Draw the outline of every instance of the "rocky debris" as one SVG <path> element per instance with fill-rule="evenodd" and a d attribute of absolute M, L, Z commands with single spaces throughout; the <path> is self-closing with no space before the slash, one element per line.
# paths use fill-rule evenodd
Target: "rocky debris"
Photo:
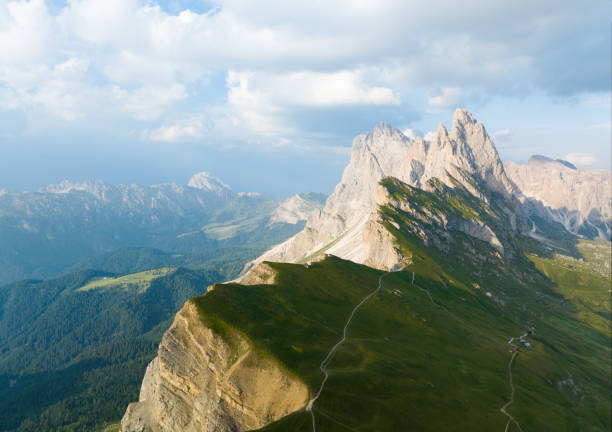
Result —
<path fill-rule="evenodd" d="M 612 236 L 612 208 L 611 203 L 612 173 L 604 170 L 579 170 L 565 161 L 555 160 L 542 156 L 533 156 L 525 166 L 506 161 L 505 168 L 508 175 L 517 188 L 517 193 L 524 212 L 528 217 L 543 219 L 544 221 L 561 223 L 568 232 L 591 238 L 600 237 L 610 240 Z M 536 234 L 539 230 L 535 222 L 531 221 L 532 232 Z"/>
<path fill-rule="evenodd" d="M 567 387 L 571 392 L 574 396 L 580 396 L 583 392 L 583 390 L 578 386 L 576 384 L 571 374 L 570 375 L 568 371 L 568 377 L 562 380 L 558 380 L 557 383 L 557 387 L 560 392 L 561 392 Z"/>
<path fill-rule="evenodd" d="M 228 334 L 219 335 L 203 322 L 193 301 L 188 301 L 178 314 L 169 330 L 165 333 L 158 350 L 158 355 L 148 366 L 142 384 L 139 401 L 129 405 L 121 423 L 121 432 L 161 432 L 182 431 L 186 432 L 243 431 L 258 429 L 304 407 L 308 400 L 308 388 L 304 383 L 289 374 L 270 358 L 252 349 L 250 341 L 236 331 L 228 330 Z"/>

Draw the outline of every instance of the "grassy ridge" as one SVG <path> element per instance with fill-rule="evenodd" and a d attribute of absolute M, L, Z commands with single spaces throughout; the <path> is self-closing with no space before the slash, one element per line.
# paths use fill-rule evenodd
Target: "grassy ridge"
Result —
<path fill-rule="evenodd" d="M 436 431 L 444 430 L 471 431 L 505 430 L 507 418 L 499 409 L 510 400 L 509 365 L 513 348 L 508 341 L 513 338 L 519 351 L 512 365 L 515 398 L 508 410 L 525 430 L 610 431 L 610 336 L 609 301 L 602 296 L 611 279 L 591 270 L 602 265 L 592 261 L 600 251 L 585 252 L 584 266 L 560 266 L 561 258 L 525 257 L 517 246 L 521 243 L 506 233 L 509 247 L 516 248 L 510 258 L 503 259 L 492 246 L 458 231 L 443 230 L 434 219 L 386 206 L 380 210 L 383 223 L 396 239 L 401 252 L 413 260 L 406 270 L 385 277 L 382 290 L 359 310 L 349 327 L 348 340 L 338 349 L 329 367 L 330 378 L 314 409 L 318 431 L 390 431 L 403 430 Z M 352 308 L 375 288 L 380 271 L 330 256 L 309 266 L 269 263 L 277 272 L 275 285 L 242 286 L 235 284 L 217 285 L 213 292 L 194 300 L 206 322 L 212 318 L 248 336 L 252 342 L 306 382 L 313 393 L 323 378 L 318 366 L 331 347 L 340 339 L 343 327 Z M 415 189 L 396 188 L 397 199 L 419 204 L 420 210 L 448 214 L 447 206 L 455 207 L 456 217 L 468 217 L 467 198 L 441 202 L 423 190 L 417 198 L 411 196 Z M 261 430 L 266 431 L 312 431 L 310 412 L 297 412 Z M 506 223 L 495 215 L 503 213 L 482 206 L 472 210 L 497 228 Z M 424 230 L 428 237 L 425 241 L 417 228 Z M 517 338 L 526 333 L 525 346 Z M 513 423 L 507 430 L 519 431 Z"/>
<path fill-rule="evenodd" d="M 504 428 L 506 419 L 499 411 L 510 395 L 507 373 L 510 350 L 507 340 L 524 332 L 522 324 L 486 295 L 487 285 L 471 294 L 445 280 L 445 284 L 417 273 L 413 287 L 411 272 L 401 272 L 385 278 L 382 292 L 358 312 L 349 330 L 349 340 L 338 351 L 330 367 L 331 377 L 315 408 L 318 430 L 346 430 L 343 424 L 355 430 L 491 430 Z M 271 264 L 278 272 L 277 284 L 251 287 L 236 285 L 218 285 L 214 291 L 195 300 L 203 315 L 221 320 L 249 336 L 257 347 L 273 356 L 287 368 L 298 375 L 314 390 L 322 379 L 318 366 L 332 345 L 340 338 L 343 325 L 353 306 L 376 286 L 378 271 L 332 257 L 309 267 L 285 264 Z M 522 350 L 514 365 L 516 401 L 511 410 L 525 430 L 608 430 L 609 424 L 606 388 L 610 381 L 606 370 L 607 338 L 573 318 L 571 313 L 562 311 L 550 314 L 546 320 L 533 319 L 537 332 L 530 340 L 532 348 Z M 310 414 L 297 413 L 263 430 L 311 430 Z M 574 387 L 558 383 L 567 379 L 569 373 L 582 393 L 576 396 Z M 430 292 L 435 303 L 420 288 Z"/>

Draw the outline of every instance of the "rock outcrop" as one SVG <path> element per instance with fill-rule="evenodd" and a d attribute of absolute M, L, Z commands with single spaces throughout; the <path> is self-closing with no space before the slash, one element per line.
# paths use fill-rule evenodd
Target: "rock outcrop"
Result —
<path fill-rule="evenodd" d="M 505 163 L 506 172 L 519 191 L 518 196 L 525 214 L 530 217 L 531 231 L 538 233 L 536 217 L 549 222 L 557 222 L 563 225 L 568 232 L 591 238 L 596 237 L 611 239 L 612 233 L 612 207 L 611 203 L 612 175 L 608 170 L 579 170 L 565 161 L 555 160 L 542 156 L 533 156 L 525 166 L 510 162 Z"/>
<path fill-rule="evenodd" d="M 176 316 L 174 322 L 163 338 L 158 350 L 158 355 L 148 366 L 142 384 L 139 401 L 129 405 L 121 423 L 121 432 L 187 432 L 244 431 L 258 429 L 305 406 L 309 395 L 307 385 L 284 370 L 271 358 L 252 348 L 252 344 L 241 334 L 228 327 L 221 336 L 202 320 L 195 302 L 190 299 Z"/>
<path fill-rule="evenodd" d="M 393 254 L 393 248 L 372 243 L 388 237 L 380 231 L 376 224 L 378 206 L 376 192 L 379 181 L 386 177 L 394 177 L 412 186 L 427 189 L 428 180 L 436 178 L 452 189 L 459 183 L 472 194 L 490 205 L 494 199 L 508 218 L 511 228 L 515 230 L 523 228 L 518 201 L 515 197 L 516 189 L 506 176 L 503 165 L 492 141 L 485 129 L 470 113 L 462 109 L 457 109 L 454 115 L 452 128 L 450 132 L 441 124 L 431 142 L 424 141 L 421 137 L 414 139 L 407 136 L 394 127 L 381 123 L 370 133 L 360 135 L 354 139 L 350 161 L 339 183 L 321 211 L 312 213 L 304 230 L 284 243 L 276 246 L 250 265 L 266 260 L 271 261 L 298 262 L 309 259 L 324 252 L 360 263 L 367 263 L 376 267 L 387 268 Z M 484 227 L 464 227 L 467 234 L 487 238 L 495 244 L 494 235 L 490 235 Z"/>

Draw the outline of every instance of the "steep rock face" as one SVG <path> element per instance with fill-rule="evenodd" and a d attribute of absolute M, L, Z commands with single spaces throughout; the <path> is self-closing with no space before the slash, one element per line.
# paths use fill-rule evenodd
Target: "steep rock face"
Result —
<path fill-rule="evenodd" d="M 482 124 L 476 121 L 470 113 L 462 109 L 457 109 L 453 119 L 453 127 L 449 133 L 441 123 L 436 134 L 430 143 L 415 148 L 408 158 L 423 163 L 423 173 L 417 182 L 410 182 L 406 175 L 400 179 L 418 187 L 422 187 L 428 179 L 436 177 L 449 186 L 453 186 L 449 176 L 459 180 L 471 192 L 482 199 L 487 200 L 487 196 L 473 186 L 471 179 L 483 182 L 487 190 L 499 193 L 509 200 L 515 189 L 504 173 L 504 168 L 493 143 Z"/>
<path fill-rule="evenodd" d="M 378 182 L 385 177 L 395 177 L 408 184 L 420 188 L 427 188 L 429 179 L 436 178 L 447 186 L 452 188 L 459 184 L 484 202 L 497 205 L 507 217 L 512 229 L 523 229 L 519 206 L 515 196 L 516 189 L 506 176 L 503 165 L 492 142 L 483 125 L 475 120 L 470 113 L 462 109 L 456 109 L 450 134 L 441 123 L 431 142 L 426 142 L 421 137 L 412 140 L 393 127 L 383 123 L 377 126 L 373 132 L 355 137 L 350 161 L 339 183 L 321 211 L 312 214 L 304 230 L 284 243 L 273 248 L 252 264 L 265 260 L 274 261 L 296 262 L 309 259 L 324 252 L 360 263 L 367 263 L 379 267 L 388 267 L 386 263 L 393 254 L 389 251 L 379 256 L 379 246 L 370 243 L 381 238 L 375 225 L 377 208 L 376 193 Z M 463 227 L 468 233 L 495 241 L 494 236 L 487 232 L 486 228 Z"/>
<path fill-rule="evenodd" d="M 158 355 L 148 366 L 142 384 L 139 401 L 129 405 L 121 423 L 121 432 L 157 432 L 184 431 L 188 432 L 241 431 L 257 429 L 305 406 L 308 398 L 308 390 L 306 385 L 280 368 L 276 362 L 253 349 L 249 341 L 245 337 L 229 328 L 222 336 L 203 322 L 193 301 L 188 301 L 175 318 L 174 322 L 163 338 L 158 350 Z"/>
<path fill-rule="evenodd" d="M 364 230 L 365 264 L 385 270 L 401 268 L 412 263 L 412 257 L 405 255 L 397 239 L 408 234 L 416 237 L 427 247 L 433 246 L 445 253 L 452 252 L 447 242 L 451 238 L 450 231 L 460 232 L 486 243 L 492 248 L 493 254 L 499 258 L 503 255 L 512 258 L 517 256 L 516 246 L 511 239 L 511 228 L 502 215 L 473 195 L 464 187 L 460 185 L 454 188 L 450 188 L 437 179 L 431 179 L 420 189 L 392 177 L 389 177 L 379 183 L 376 194 L 379 211 L 374 211 Z M 390 218 L 388 214 L 400 214 L 406 223 L 399 223 Z"/>
<path fill-rule="evenodd" d="M 570 232 L 588 237 L 599 237 L 610 239 L 612 235 L 612 209 L 611 205 L 612 173 L 602 170 L 579 170 L 565 162 L 541 156 L 533 156 L 525 166 L 510 162 L 505 163 L 506 172 L 519 191 L 519 196 L 524 212 L 534 220 L 534 215 L 544 220 L 561 223 Z M 531 228 L 534 233 L 538 231 L 537 224 L 532 219 Z"/>
<path fill-rule="evenodd" d="M 397 245 L 394 237 L 383 225 L 378 213 L 372 212 L 372 218 L 366 222 L 363 233 L 364 245 L 364 264 L 373 267 L 389 271 L 400 269 L 411 263 L 411 257 L 404 256 Z M 401 229 L 397 225 L 395 229 Z"/>
<path fill-rule="evenodd" d="M 350 162 L 343 174 L 341 181 L 327 200 L 322 210 L 311 213 L 304 230 L 284 243 L 278 245 L 256 260 L 252 265 L 265 260 L 293 262 L 303 259 L 308 259 L 310 255 L 316 252 L 328 252 L 335 255 L 346 257 L 356 262 L 363 262 L 364 257 L 362 236 L 364 227 L 370 213 L 375 206 L 375 191 L 378 181 L 391 173 L 399 171 L 404 157 L 413 142 L 398 130 L 382 122 L 371 133 L 360 135 L 354 139 Z"/>

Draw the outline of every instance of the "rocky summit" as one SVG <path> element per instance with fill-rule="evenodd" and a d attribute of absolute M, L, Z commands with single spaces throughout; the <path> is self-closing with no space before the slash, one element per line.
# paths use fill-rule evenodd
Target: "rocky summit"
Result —
<path fill-rule="evenodd" d="M 496 202 L 512 230 L 522 228 L 522 220 L 515 195 L 518 191 L 509 180 L 493 143 L 484 126 L 464 109 L 456 109 L 450 133 L 441 123 L 431 142 L 419 137 L 409 138 L 397 129 L 384 123 L 379 124 L 372 132 L 354 138 L 350 161 L 344 172 L 341 180 L 321 211 L 311 215 L 304 230 L 284 243 L 277 246 L 264 255 L 259 260 L 294 262 L 311 259 L 324 252 L 357 262 L 383 267 L 370 253 L 377 254 L 378 247 L 369 242 L 377 237 L 376 212 L 382 203 L 377 195 L 378 182 L 385 177 L 394 177 L 414 187 L 427 189 L 429 180 L 435 177 L 448 187 L 453 188 L 460 185 L 472 195 L 487 203 Z"/>

